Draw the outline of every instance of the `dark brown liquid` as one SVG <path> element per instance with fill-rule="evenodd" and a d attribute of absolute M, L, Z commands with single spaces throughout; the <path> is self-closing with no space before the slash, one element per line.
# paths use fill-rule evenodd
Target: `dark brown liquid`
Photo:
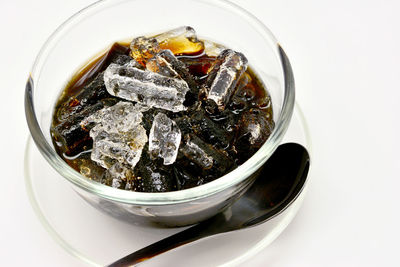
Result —
<path fill-rule="evenodd" d="M 194 54 L 175 54 L 177 58 L 185 64 L 196 82 L 201 93 L 191 98 L 187 98 L 187 105 L 201 104 L 203 112 L 191 112 L 190 106 L 187 111 L 175 113 L 167 112 L 168 116 L 176 121 L 182 133 L 182 137 L 186 134 L 194 135 L 200 142 L 209 147 L 210 153 L 215 155 L 215 163 L 212 169 L 202 169 L 179 153 L 175 164 L 164 166 L 160 160 L 151 160 L 148 155 L 147 144 L 143 150 L 141 159 L 134 169 L 134 176 L 141 181 L 134 181 L 129 184 L 121 184 L 118 188 L 138 191 L 153 192 L 178 190 L 192 187 L 209 182 L 225 174 L 244 162 L 258 150 L 268 137 L 274 126 L 272 118 L 272 107 L 270 98 L 263 85 L 252 70 L 248 68 L 239 81 L 229 103 L 224 111 L 215 111 L 215 107 L 209 105 L 202 93 L 201 89 L 207 78 L 208 73 L 217 58 L 201 53 Z M 90 159 L 92 143 L 88 129 L 80 128 L 79 122 L 90 113 L 122 100 L 108 94 L 102 82 L 102 73 L 110 63 L 124 61 L 129 54 L 129 45 L 116 43 L 104 54 L 88 63 L 80 72 L 76 73 L 63 90 L 55 108 L 51 130 L 54 145 L 58 154 L 73 168 L 90 179 L 110 185 L 111 181 L 105 175 L 105 169 Z M 143 123 L 148 135 L 151 127 L 152 118 L 160 109 L 151 109 L 143 114 Z M 259 140 L 252 140 L 251 133 L 246 130 L 253 122 L 261 125 L 262 134 Z M 156 172 L 159 181 L 154 181 L 153 177 Z"/>

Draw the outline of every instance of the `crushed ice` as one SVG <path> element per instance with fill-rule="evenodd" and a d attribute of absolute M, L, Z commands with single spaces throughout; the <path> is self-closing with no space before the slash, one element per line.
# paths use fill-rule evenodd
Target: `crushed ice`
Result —
<path fill-rule="evenodd" d="M 172 120 L 162 113 L 158 113 L 154 118 L 152 126 L 150 131 L 149 138 L 149 150 L 150 154 L 153 158 L 158 156 L 164 159 L 164 165 L 169 165 L 174 163 L 176 159 L 178 152 L 179 147 L 181 140 L 181 132 L 177 125 L 175 121 Z"/>
<path fill-rule="evenodd" d="M 108 169 L 117 162 L 127 165 L 133 168 L 139 160 L 144 146 L 148 140 L 145 128 L 141 125 L 142 119 L 141 107 L 137 107 L 128 102 L 119 102 L 113 106 L 102 109 L 93 114 L 82 121 L 81 125 L 87 125 L 94 122 L 95 126 L 90 131 L 90 135 L 93 140 L 93 147 L 91 155 L 91 159 L 103 167 Z"/>

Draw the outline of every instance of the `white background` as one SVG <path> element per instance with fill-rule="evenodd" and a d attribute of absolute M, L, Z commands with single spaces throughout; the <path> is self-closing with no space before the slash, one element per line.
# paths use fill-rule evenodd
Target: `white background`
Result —
<path fill-rule="evenodd" d="M 284 0 L 278 1 L 236 0 L 236 2 L 254 14 L 268 26 L 280 41 L 291 61 L 296 79 L 297 100 L 303 108 L 311 130 L 314 152 L 312 175 L 309 190 L 302 207 L 293 222 L 275 242 L 244 265 L 253 266 L 400 266 L 399 254 L 400 224 L 399 208 L 400 198 L 400 119 L 400 72 L 399 1 L 345 0 L 328 1 L 314 0 Z M 80 262 L 68 254 L 52 240 L 34 215 L 25 193 L 23 177 L 23 158 L 25 142 L 29 133 L 25 122 L 23 104 L 24 87 L 31 65 L 42 44 L 55 28 L 71 15 L 92 2 L 92 0 L 73 0 L 65 1 L 39 0 L 32 1 L 24 0 L 10 1 L 0 0 L 0 81 L 2 93 L 0 103 L 1 125 L 0 140 L 1 144 L 0 223 L 0 266 L 82 266 Z"/>

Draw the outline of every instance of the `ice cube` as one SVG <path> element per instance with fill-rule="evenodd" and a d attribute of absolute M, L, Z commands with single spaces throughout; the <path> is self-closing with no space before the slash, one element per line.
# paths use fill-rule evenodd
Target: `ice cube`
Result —
<path fill-rule="evenodd" d="M 145 66 L 147 60 L 151 58 L 157 53 L 160 51 L 160 47 L 157 40 L 154 38 L 149 38 L 142 36 L 141 36 L 132 40 L 131 44 L 130 45 L 131 52 L 130 53 L 131 57 L 144 66 Z"/>
<path fill-rule="evenodd" d="M 201 139 L 195 135 L 191 134 L 186 134 L 184 138 L 185 140 L 185 145 L 180 147 L 180 153 L 190 161 L 194 163 L 202 169 L 204 170 L 208 170 L 212 168 L 213 172 L 219 175 L 224 175 L 228 171 L 234 166 L 234 162 L 228 157 L 226 152 L 216 149 L 212 145 L 205 142 Z M 179 160 L 182 160 L 182 155 L 181 155 Z"/>
<path fill-rule="evenodd" d="M 96 125 L 90 131 L 90 136 L 93 140 L 93 148 L 91 154 L 91 159 L 103 167 L 108 169 L 117 162 L 128 165 L 133 168 L 139 160 L 144 146 L 147 142 L 147 138 L 146 131 L 141 124 L 142 118 L 142 114 L 139 107 L 135 107 L 132 103 L 124 102 L 119 102 L 113 106 L 102 109 L 83 120 L 81 124 L 83 126 L 93 123 Z"/>
<path fill-rule="evenodd" d="M 180 54 L 201 54 L 204 50 L 204 43 L 197 39 L 196 32 L 192 27 L 188 26 L 182 26 L 177 28 L 160 34 L 153 37 L 158 41 L 158 42 L 161 49 L 170 49 L 175 55 Z"/>
<path fill-rule="evenodd" d="M 239 138 L 246 137 L 248 139 L 248 143 L 252 146 L 254 146 L 258 149 L 268 138 L 272 132 L 274 127 L 274 123 L 269 113 L 265 113 L 258 109 L 254 108 L 244 113 L 241 119 L 239 130 L 240 128 Z"/>
<path fill-rule="evenodd" d="M 153 72 L 155 72 L 165 76 L 170 77 L 182 79 L 186 81 L 189 86 L 192 90 L 197 90 L 197 85 L 192 76 L 189 72 L 185 64 L 176 58 L 173 53 L 169 50 L 162 50 L 161 52 L 157 53 L 154 57 L 147 61 L 146 66 L 147 69 Z"/>
<path fill-rule="evenodd" d="M 206 55 L 216 57 L 224 50 L 227 49 L 225 46 L 218 44 L 215 43 L 210 41 L 205 40 L 204 43 L 204 51 Z"/>
<path fill-rule="evenodd" d="M 184 155 L 203 169 L 211 169 L 213 165 L 213 158 L 204 151 L 204 149 L 200 148 L 198 144 L 189 139 L 188 141 L 187 139 L 185 146 L 182 147 L 181 151 Z"/>
<path fill-rule="evenodd" d="M 140 124 L 137 127 L 128 133 L 124 134 L 118 134 L 108 133 L 97 128 L 96 127 L 91 130 L 90 134 L 93 139 L 93 147 L 91 155 L 91 159 L 101 165 L 102 167 L 107 168 L 111 167 L 114 163 L 119 162 L 132 166 L 132 167 L 136 165 L 140 158 L 143 148 L 147 141 L 147 137 L 145 129 Z"/>
<path fill-rule="evenodd" d="M 265 110 L 261 110 L 256 108 L 252 108 L 245 112 L 244 112 L 239 122 L 239 128 L 236 139 L 234 143 L 234 147 L 239 159 L 239 163 L 240 163 L 247 159 L 255 153 L 264 143 L 268 139 L 274 128 L 274 122 L 270 113 Z"/>
<path fill-rule="evenodd" d="M 104 81 L 108 92 L 112 95 L 128 100 L 135 101 L 150 107 L 154 107 L 176 112 L 182 111 L 186 109 L 183 103 L 185 100 L 186 93 L 189 89 L 188 85 L 184 80 L 168 77 L 146 70 L 140 70 L 129 63 L 124 65 L 110 64 L 104 73 Z"/>
<path fill-rule="evenodd" d="M 114 133 L 118 134 L 127 132 L 131 130 L 141 123 L 143 115 L 141 112 L 141 106 L 135 106 L 129 102 L 121 101 L 110 107 L 104 108 L 96 112 L 84 119 L 81 123 L 81 125 L 85 126 L 91 123 L 98 124 L 94 127 L 100 131 L 104 130 L 108 133 Z"/>
<path fill-rule="evenodd" d="M 245 71 L 247 67 L 247 59 L 242 53 L 238 52 L 228 49 L 226 49 L 219 55 L 217 59 L 215 64 L 211 70 L 207 79 L 206 84 L 209 89 L 207 98 L 214 100 L 217 104 L 220 110 L 224 110 L 226 105 L 230 99 L 241 76 Z"/>
<path fill-rule="evenodd" d="M 150 131 L 149 138 L 149 149 L 150 155 L 154 158 L 158 156 L 164 159 L 164 165 L 169 165 L 174 163 L 176 159 L 179 147 L 181 140 L 181 134 L 180 130 L 177 125 L 176 122 L 167 117 L 164 113 L 158 113 L 155 117 Z"/>

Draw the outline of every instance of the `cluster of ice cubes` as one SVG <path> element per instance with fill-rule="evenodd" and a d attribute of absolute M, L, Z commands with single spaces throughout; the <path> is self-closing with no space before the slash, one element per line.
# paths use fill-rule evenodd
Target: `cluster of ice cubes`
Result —
<path fill-rule="evenodd" d="M 93 126 L 90 131 L 90 136 L 93 140 L 93 149 L 91 155 L 91 159 L 107 169 L 107 175 L 112 177 L 112 187 L 119 187 L 120 181 L 132 175 L 132 170 L 140 159 L 144 147 L 148 141 L 151 159 L 162 158 L 164 165 L 173 164 L 176 160 L 181 142 L 182 135 L 177 123 L 161 111 L 154 118 L 150 132 L 148 137 L 142 123 L 143 113 L 152 107 L 173 112 L 180 112 L 186 110 L 184 103 L 186 94 L 190 89 L 196 86 L 184 63 L 177 59 L 172 52 L 179 52 L 161 49 L 169 42 L 187 40 L 190 49 L 204 49 L 204 43 L 198 40 L 193 28 L 185 26 L 150 38 L 144 37 L 135 38 L 130 45 L 132 61 L 124 64 L 111 63 L 104 72 L 104 83 L 108 93 L 124 100 L 131 101 L 135 103 L 122 101 L 110 107 L 106 107 L 89 116 L 80 124 L 84 127 Z M 208 43 L 206 48 L 219 54 L 215 64 L 211 70 L 207 81 L 208 87 L 207 99 L 214 101 L 222 111 L 230 97 L 240 77 L 247 68 L 247 59 L 240 53 L 221 47 L 213 47 Z M 188 139 L 182 146 L 180 151 L 204 169 L 210 169 L 213 165 L 212 149 L 201 143 Z M 183 49 L 177 45 L 175 49 Z"/>

